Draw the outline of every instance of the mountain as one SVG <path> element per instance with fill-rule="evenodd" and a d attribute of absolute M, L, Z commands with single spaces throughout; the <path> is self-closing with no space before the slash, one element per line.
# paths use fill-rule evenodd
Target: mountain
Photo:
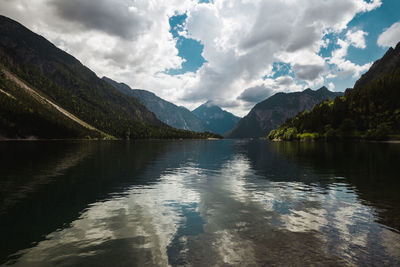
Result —
<path fill-rule="evenodd" d="M 25 138 L 32 136 L 39 138 L 79 138 L 83 136 L 99 138 L 188 138 L 201 136 L 190 132 L 174 129 L 164 124 L 135 97 L 124 95 L 107 83 L 99 78 L 89 69 L 72 56 L 58 48 L 44 38 L 32 32 L 20 24 L 4 16 L 0 16 L 0 66 L 1 70 L 0 135 L 4 138 Z"/>
<path fill-rule="evenodd" d="M 223 135 L 233 128 L 237 123 L 241 119 L 233 114 L 222 109 L 218 106 L 214 104 L 210 101 L 206 102 L 208 103 L 203 104 L 191 112 L 205 122 L 207 126 L 211 129 L 212 132 L 217 133 Z"/>
<path fill-rule="evenodd" d="M 265 136 L 273 129 L 283 122 L 288 118 L 292 117 L 301 111 L 305 110 L 309 110 L 315 105 L 323 101 L 324 100 L 334 98 L 343 94 L 344 93 L 333 92 L 329 91 L 325 86 L 315 91 L 310 89 L 307 89 L 301 92 L 287 93 L 278 93 L 255 105 L 248 115 L 241 119 L 237 125 L 225 136 L 229 138 L 237 138 L 260 137 Z"/>
<path fill-rule="evenodd" d="M 60 138 L 64 139 L 69 138 L 85 138 L 89 137 L 98 138 L 112 138 L 94 127 L 82 121 L 67 111 L 45 97 L 33 89 L 17 77 L 9 72 L 4 67 L 0 66 L 0 96 L 0 139 L 15 138 Z"/>
<path fill-rule="evenodd" d="M 186 108 L 177 106 L 159 97 L 153 93 L 145 90 L 133 89 L 127 85 L 123 83 L 119 83 L 107 77 L 101 78 L 119 91 L 124 94 L 128 96 L 132 96 L 138 99 L 163 122 L 175 128 L 194 131 L 199 132 L 211 131 L 204 123 L 204 122 L 193 114 Z"/>
<path fill-rule="evenodd" d="M 354 89 L 347 89 L 343 97 L 338 97 L 333 100 L 317 105 L 309 112 L 304 112 L 297 115 L 269 134 L 269 139 L 285 139 L 289 140 L 293 139 L 322 138 L 330 139 L 343 138 L 358 138 L 375 139 L 400 138 L 400 43 L 398 43 L 395 49 L 390 48 L 384 56 L 373 64 L 368 72 L 365 73 L 355 84 Z"/>
<path fill-rule="evenodd" d="M 400 58 L 399 47 L 399 43 L 394 50 L 391 46 L 382 58 L 373 63 L 369 70 L 364 74 L 356 82 L 353 89 L 358 89 L 371 82 L 378 79 L 382 78 L 386 74 L 391 72 L 399 67 Z"/>

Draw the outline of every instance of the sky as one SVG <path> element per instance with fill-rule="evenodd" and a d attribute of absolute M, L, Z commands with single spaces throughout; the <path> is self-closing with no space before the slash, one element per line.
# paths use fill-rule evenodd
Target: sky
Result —
<path fill-rule="evenodd" d="M 325 86 L 334 91 L 342 91 L 353 86 L 355 81 L 378 59 L 391 47 L 395 46 L 400 40 L 400 0 L 216 0 L 212 1 L 172 0 L 0 0 L 0 14 L 16 20 L 74 56 L 101 77 L 106 76 L 135 88 L 148 90 L 169 101 L 192 109 L 209 100 L 238 116 L 245 116 L 255 104 L 278 92 L 294 92 L 308 88 L 315 89 Z"/>

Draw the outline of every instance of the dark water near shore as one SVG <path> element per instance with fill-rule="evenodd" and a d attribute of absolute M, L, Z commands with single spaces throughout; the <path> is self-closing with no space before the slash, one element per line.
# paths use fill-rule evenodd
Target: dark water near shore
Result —
<path fill-rule="evenodd" d="M 374 143 L 271 143 L 267 141 L 233 140 L 215 141 L 80 142 L 0 142 L 0 265 L 33 266 L 178 266 L 227 266 L 231 265 L 326 266 L 400 266 L 400 144 Z"/>

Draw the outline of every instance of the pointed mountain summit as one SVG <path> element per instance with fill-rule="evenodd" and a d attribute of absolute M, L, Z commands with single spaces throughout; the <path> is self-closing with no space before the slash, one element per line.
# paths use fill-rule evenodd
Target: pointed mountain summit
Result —
<path fill-rule="evenodd" d="M 211 129 L 199 118 L 193 114 L 187 109 L 183 107 L 180 107 L 159 97 L 153 93 L 145 90 L 137 89 L 133 89 L 127 85 L 123 83 L 119 83 L 107 77 L 101 78 L 120 92 L 128 96 L 132 96 L 138 99 L 163 122 L 173 127 L 180 129 L 189 130 L 199 132 L 211 131 Z"/>
<path fill-rule="evenodd" d="M 208 101 L 192 111 L 195 115 L 205 122 L 207 126 L 211 129 L 212 132 L 217 133 L 222 135 L 226 133 L 234 127 L 240 119 L 240 118 L 236 116 L 229 112 L 222 109 L 211 101 Z"/>
<path fill-rule="evenodd" d="M 331 99 L 344 94 L 342 93 L 329 91 L 326 87 L 322 87 L 316 91 L 309 89 L 307 89 L 301 92 L 287 93 L 278 93 L 255 105 L 251 111 L 242 119 L 239 122 L 230 132 L 226 134 L 226 137 L 231 138 L 245 138 L 266 136 L 270 131 L 289 118 L 304 110 L 310 110 L 315 105 L 327 99 Z"/>
<path fill-rule="evenodd" d="M 75 58 L 57 47 L 43 37 L 31 31 L 19 23 L 4 16 L 0 16 L 0 138 L 38 138 L 42 139 L 79 138 L 114 138 L 118 139 L 127 138 L 180 138 L 207 137 L 207 134 L 201 134 L 175 129 L 163 123 L 135 97 L 125 95 L 101 79 L 92 71 Z"/>

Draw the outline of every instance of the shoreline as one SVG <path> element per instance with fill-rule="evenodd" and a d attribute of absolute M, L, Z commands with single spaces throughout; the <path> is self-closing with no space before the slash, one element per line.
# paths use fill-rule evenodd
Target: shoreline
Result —
<path fill-rule="evenodd" d="M 7 139 L 0 139 L 0 142 L 17 142 L 22 141 L 26 142 L 45 141 L 149 141 L 153 140 L 155 141 L 168 140 L 175 141 L 180 140 L 178 141 L 191 140 L 204 140 L 211 141 L 220 140 L 224 140 L 224 138 L 183 138 L 167 139 L 153 138 L 155 139 L 150 138 L 146 139 L 147 138 L 141 139 L 128 139 L 130 140 L 122 139 L 37 139 L 27 138 L 23 139 L 21 138 L 15 139 L 11 139 L 5 138 Z"/>
<path fill-rule="evenodd" d="M 312 143 L 313 142 L 332 142 L 330 143 L 339 142 L 360 142 L 379 143 L 400 143 L 400 139 L 393 139 L 379 140 L 359 139 L 350 138 L 346 139 L 327 140 L 323 138 L 313 139 L 300 139 L 290 140 L 276 139 L 260 138 L 260 140 L 267 140 L 271 142 L 302 142 L 300 143 L 308 142 Z"/>

